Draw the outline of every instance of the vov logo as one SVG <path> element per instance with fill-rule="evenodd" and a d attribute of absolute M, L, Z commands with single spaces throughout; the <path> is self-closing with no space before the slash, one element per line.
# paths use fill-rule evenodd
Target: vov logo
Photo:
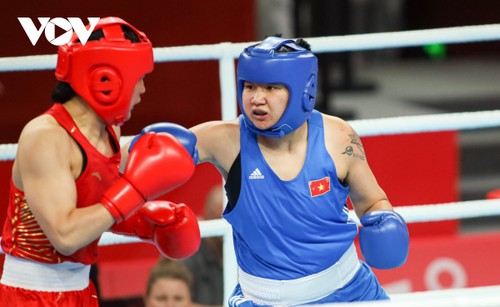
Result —
<path fill-rule="evenodd" d="M 37 43 L 43 31 L 48 42 L 56 46 L 60 46 L 69 42 L 74 32 L 84 46 L 100 18 L 98 17 L 88 17 L 88 22 L 90 25 L 89 29 L 86 29 L 85 25 L 80 18 L 74 17 L 68 17 L 67 19 L 59 17 L 52 18 L 46 17 L 37 17 L 40 24 L 38 29 L 30 18 L 28 17 L 17 17 L 20 23 L 31 42 L 33 46 Z M 65 31 L 64 33 L 57 37 L 55 37 L 56 33 L 56 26 Z"/>

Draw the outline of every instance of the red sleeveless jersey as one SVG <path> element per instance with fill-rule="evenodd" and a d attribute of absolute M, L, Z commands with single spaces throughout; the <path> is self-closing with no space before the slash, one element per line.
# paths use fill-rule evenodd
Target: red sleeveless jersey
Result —
<path fill-rule="evenodd" d="M 23 192 L 16 188 L 11 180 L 7 216 L 3 229 L 2 248 L 4 252 L 14 256 L 35 261 L 53 264 L 68 261 L 89 264 L 96 263 L 98 239 L 68 256 L 64 256 L 55 250 L 33 216 Z M 45 113 L 54 117 L 61 126 L 65 128 L 78 144 L 86 156 L 86 164 L 80 176 L 76 181 L 77 195 L 77 208 L 83 208 L 99 202 L 103 194 L 119 177 L 119 170 L 121 155 L 119 150 L 120 146 L 116 135 L 111 127 L 107 127 L 111 141 L 118 151 L 113 156 L 107 157 L 101 154 L 86 138 L 81 132 L 65 108 L 60 104 L 55 104 Z"/>

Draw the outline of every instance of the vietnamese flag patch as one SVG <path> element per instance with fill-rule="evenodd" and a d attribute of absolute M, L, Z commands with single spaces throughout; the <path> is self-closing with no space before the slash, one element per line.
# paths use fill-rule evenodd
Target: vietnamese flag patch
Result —
<path fill-rule="evenodd" d="M 322 195 L 330 191 L 330 177 L 324 177 L 324 178 L 317 180 L 310 181 L 309 184 L 310 193 L 312 197 Z"/>

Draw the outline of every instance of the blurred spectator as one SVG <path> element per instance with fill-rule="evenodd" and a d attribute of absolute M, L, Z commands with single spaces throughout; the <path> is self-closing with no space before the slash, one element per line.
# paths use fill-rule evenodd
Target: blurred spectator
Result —
<path fill-rule="evenodd" d="M 181 262 L 165 258 L 161 258 L 157 264 L 152 269 L 147 284 L 146 292 L 144 298 L 144 307 L 191 307 L 193 306 L 191 298 L 190 288 L 192 284 L 192 275 L 188 268 Z"/>
<path fill-rule="evenodd" d="M 193 282 L 191 290 L 193 302 L 204 305 L 223 306 L 223 266 L 222 243 L 222 237 L 207 237 L 202 239 L 201 245 L 199 251 L 193 256 L 183 260 L 184 264 L 189 268 L 193 276 Z M 205 201 L 204 216 L 205 220 L 219 219 L 222 217 L 223 205 L 223 191 L 221 185 L 215 185 L 209 192 Z"/>

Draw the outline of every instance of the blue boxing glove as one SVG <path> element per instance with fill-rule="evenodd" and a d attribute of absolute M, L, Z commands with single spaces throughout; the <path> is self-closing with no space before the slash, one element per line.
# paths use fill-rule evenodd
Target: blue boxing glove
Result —
<path fill-rule="evenodd" d="M 359 235 L 361 251 L 367 264 L 378 269 L 389 269 L 398 267 L 404 264 L 408 256 L 409 244 L 409 235 L 406 223 L 402 217 L 397 212 L 386 210 L 373 211 L 366 214 L 359 220 L 363 226 L 360 230 Z"/>
<path fill-rule="evenodd" d="M 189 130 L 182 126 L 177 124 L 173 123 L 162 122 L 149 125 L 142 129 L 141 133 L 134 137 L 131 143 L 129 149 L 129 153 L 135 144 L 135 143 L 141 136 L 150 132 L 165 132 L 170 134 L 177 138 L 177 139 L 186 149 L 193 159 L 194 163 L 197 164 L 198 162 L 198 151 L 196 147 L 197 140 L 196 135 Z"/>

